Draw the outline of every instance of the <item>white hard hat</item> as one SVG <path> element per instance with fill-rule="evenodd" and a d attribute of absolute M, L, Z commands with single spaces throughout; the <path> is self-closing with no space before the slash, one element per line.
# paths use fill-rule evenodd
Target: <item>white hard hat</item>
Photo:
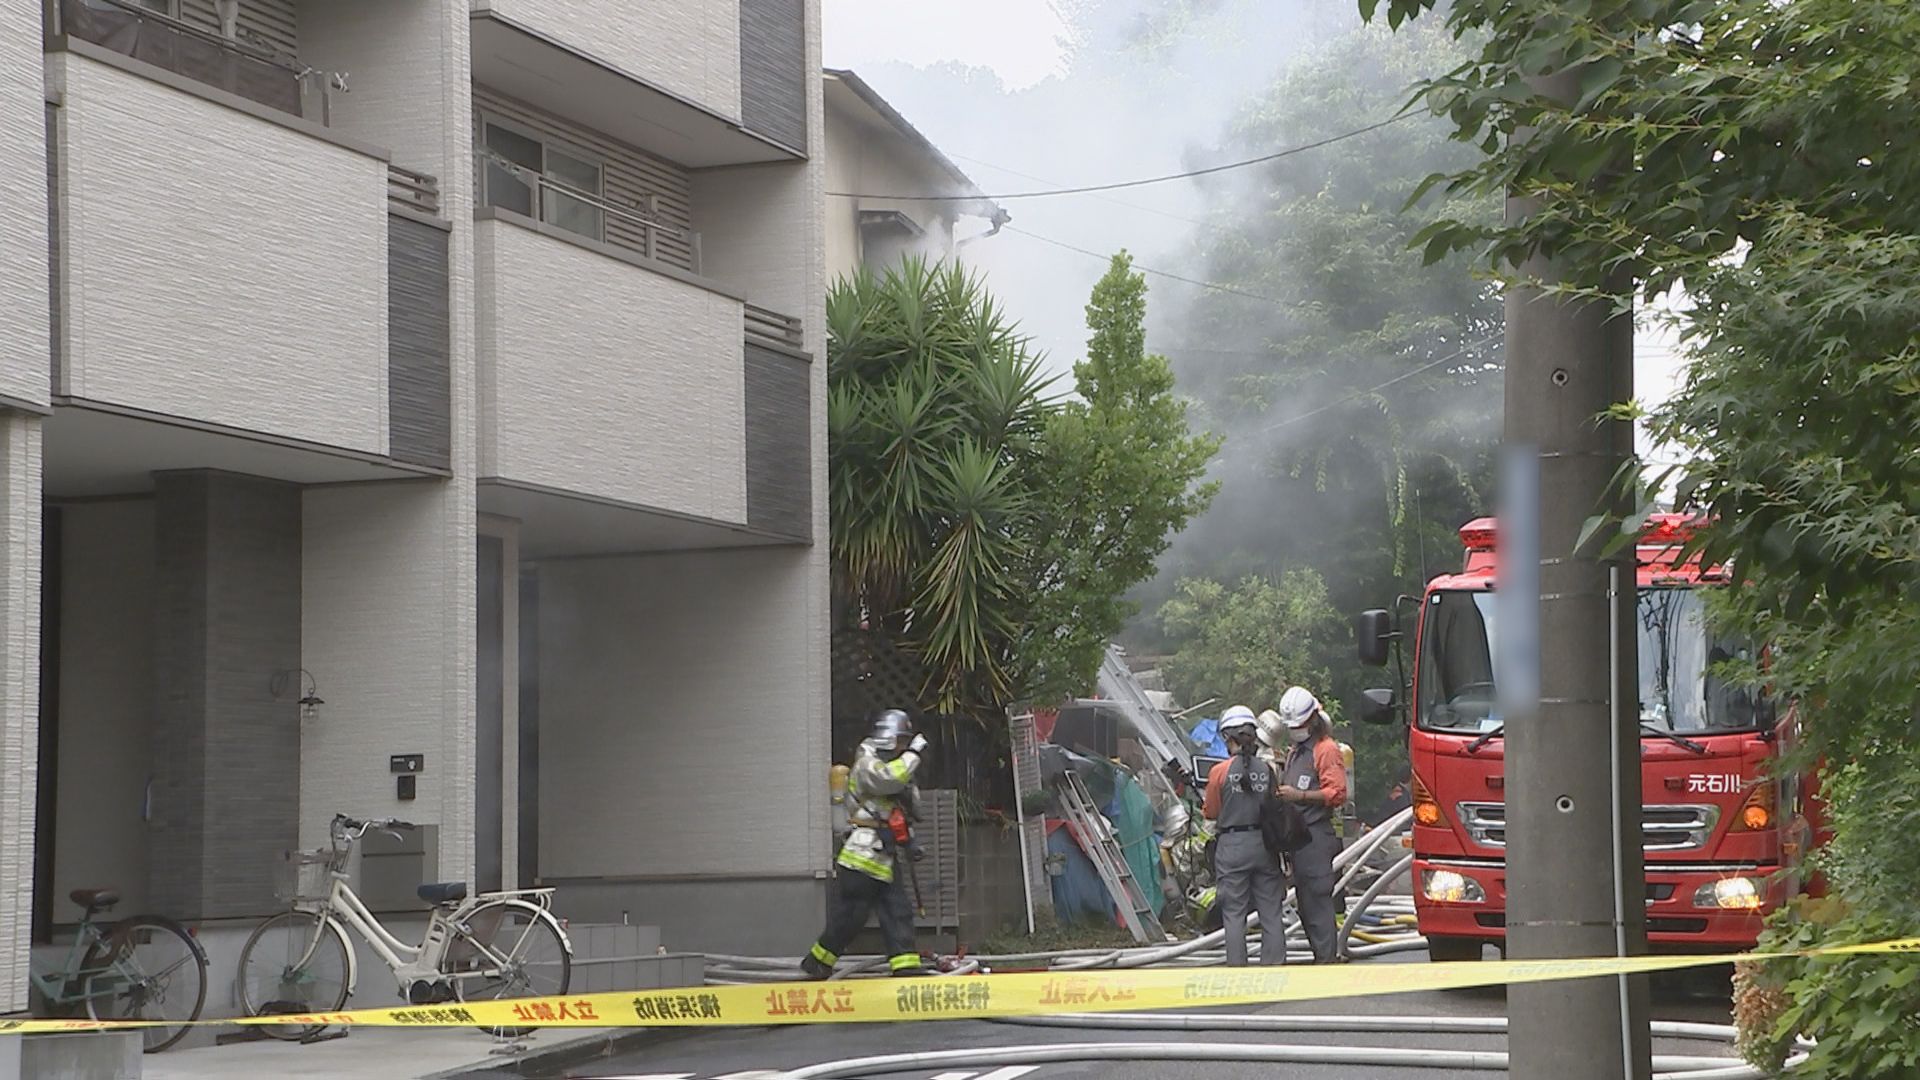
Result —
<path fill-rule="evenodd" d="M 1254 714 L 1249 707 L 1242 705 L 1231 706 L 1224 712 L 1217 724 L 1217 730 L 1223 735 L 1231 731 L 1246 728 L 1258 729 L 1258 724 Z"/>
<path fill-rule="evenodd" d="M 1296 729 L 1307 725 L 1314 715 L 1323 712 L 1321 704 L 1311 692 L 1300 686 L 1293 686 L 1288 689 L 1281 698 L 1278 711 L 1285 726 Z"/>
<path fill-rule="evenodd" d="M 1257 721 L 1261 739 L 1269 746 L 1279 746 L 1282 738 L 1282 729 L 1284 722 L 1281 714 L 1272 709 L 1268 709 L 1259 714 Z"/>

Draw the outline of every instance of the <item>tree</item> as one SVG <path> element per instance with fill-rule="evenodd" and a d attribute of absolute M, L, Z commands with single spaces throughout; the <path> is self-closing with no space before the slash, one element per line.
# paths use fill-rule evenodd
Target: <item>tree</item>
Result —
<path fill-rule="evenodd" d="M 1325 686 L 1328 678 L 1326 643 L 1344 622 L 1329 602 L 1324 581 L 1311 569 L 1294 569 L 1278 577 L 1247 576 L 1231 588 L 1207 577 L 1183 579 L 1157 615 L 1176 651 L 1164 662 L 1170 688 L 1183 700 L 1197 702 L 1214 699 L 1220 708 L 1243 703 L 1257 710 L 1274 705 L 1290 685 Z M 1330 711 L 1338 711 L 1338 702 L 1327 701 Z"/>
<path fill-rule="evenodd" d="M 1732 561 L 1743 581 L 1714 606 L 1721 625 L 1769 644 L 1766 670 L 1727 671 L 1795 703 L 1804 747 L 1794 767 L 1820 759 L 1833 839 L 1821 858 L 1834 899 L 1794 905 L 1772 919 L 1767 943 L 1788 948 L 1909 934 L 1920 917 L 1920 853 L 1899 832 L 1919 808 L 1920 638 L 1920 391 L 1920 287 L 1920 164 L 1902 150 L 1916 120 L 1920 9 L 1905 0 L 1588 0 L 1579 6 L 1454 0 L 1445 16 L 1453 30 L 1485 36 L 1481 54 L 1424 88 L 1427 100 L 1484 159 L 1432 182 L 1454 193 L 1513 191 L 1539 199 L 1544 211 L 1516 224 L 1439 221 L 1419 239 L 1433 258 L 1470 247 L 1495 268 L 1538 251 L 1585 269 L 1561 291 L 1624 301 L 1683 282 L 1695 302 L 1687 327 L 1691 366 L 1684 390 L 1652 419 L 1656 435 L 1691 455 L 1668 475 L 1680 499 L 1714 518 L 1695 546 L 1711 561 Z M 1742 986 L 1779 994 L 1776 1009 L 1742 1010 L 1748 1052 L 1774 1066 L 1797 1033 L 1818 1042 L 1798 1076 L 1906 1076 L 1920 1069 L 1920 962 L 1901 956 L 1775 960 Z M 1525 80 L 1552 70 L 1577 74 L 1579 99 L 1566 105 L 1536 96 Z M 1619 522 L 1596 516 L 1594 534 L 1634 535 L 1646 510 Z M 1394 24 L 1436 6 L 1434 0 L 1387 0 Z"/>
<path fill-rule="evenodd" d="M 1174 376 L 1166 358 L 1145 352 L 1146 284 L 1125 251 L 1114 256 L 1108 273 L 1097 283 L 1085 312 L 1090 333 L 1086 359 L 1074 366 L 1077 400 L 1066 402 L 1047 419 L 1040 457 L 1040 481 L 1024 579 L 1035 588 L 1021 651 L 1026 686 L 1035 700 L 1052 700 L 1085 690 L 1106 647 L 1137 609 L 1123 594 L 1153 575 L 1157 560 L 1188 521 L 1205 509 L 1219 485 L 1200 481 L 1221 440 L 1189 431 L 1186 403 L 1174 395 Z"/>
<path fill-rule="evenodd" d="M 919 659 L 926 674 L 923 705 L 985 719 L 1019 699 L 1054 700 L 1089 688 L 1104 646 L 1131 612 L 1122 594 L 1147 575 L 1170 538 L 1212 495 L 1199 481 L 1217 443 L 1190 434 L 1165 361 L 1143 351 L 1144 284 L 1122 254 L 1086 308 L 1092 333 L 1086 361 L 1075 367 L 1078 402 L 1049 401 L 1036 358 L 976 279 L 958 267 L 910 259 L 881 277 L 865 271 L 836 285 L 828 299 L 829 462 L 834 578 L 843 623 L 863 622 Z"/>
<path fill-rule="evenodd" d="M 977 281 L 957 268 L 912 259 L 880 278 L 865 270 L 835 286 L 828 296 L 829 487 L 835 587 L 849 617 L 889 636 L 920 660 L 927 674 L 924 702 L 947 713 L 991 708 L 1015 692 L 1011 650 L 1023 597 L 1015 572 L 1015 537 L 1025 533 L 1033 508 L 1031 479 L 1047 414 L 1038 363 Z"/>

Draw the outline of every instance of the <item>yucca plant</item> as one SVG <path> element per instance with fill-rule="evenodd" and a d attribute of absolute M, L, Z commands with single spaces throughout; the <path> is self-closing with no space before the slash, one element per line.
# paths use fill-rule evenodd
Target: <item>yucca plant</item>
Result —
<path fill-rule="evenodd" d="M 1033 511 L 1023 472 L 1032 461 L 1049 411 L 1038 359 L 976 279 L 957 266 L 910 259 L 879 276 L 866 270 L 837 284 L 828 295 L 829 472 L 834 583 L 847 610 L 917 654 L 927 674 L 921 704 L 943 712 L 983 714 L 1001 706 L 1013 692 L 1011 654 L 1023 591 L 1011 572 L 1016 538 L 1025 533 Z"/>

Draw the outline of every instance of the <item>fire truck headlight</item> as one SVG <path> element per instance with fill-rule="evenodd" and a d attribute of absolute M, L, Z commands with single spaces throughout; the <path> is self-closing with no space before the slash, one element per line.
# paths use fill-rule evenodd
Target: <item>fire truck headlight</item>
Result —
<path fill-rule="evenodd" d="M 1485 893 L 1480 884 L 1472 878 L 1451 870 L 1425 870 L 1423 874 L 1423 892 L 1426 898 L 1433 901 L 1478 903 L 1485 901 Z"/>
<path fill-rule="evenodd" d="M 1764 890 L 1760 881 L 1749 877 L 1728 877 L 1701 886 L 1694 896 L 1694 907 L 1699 908 L 1714 908 L 1734 910 L 1752 910 L 1763 906 Z"/>

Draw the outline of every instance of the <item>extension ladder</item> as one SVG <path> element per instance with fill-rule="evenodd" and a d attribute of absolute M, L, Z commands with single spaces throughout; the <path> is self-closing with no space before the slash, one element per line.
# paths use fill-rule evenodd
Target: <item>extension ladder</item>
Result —
<path fill-rule="evenodd" d="M 1085 853 L 1094 866 L 1132 936 L 1141 943 L 1158 943 L 1166 937 L 1149 900 L 1132 872 L 1107 818 L 1099 810 L 1081 778 L 1069 767 L 1056 787 L 1063 815 L 1081 840 Z"/>

